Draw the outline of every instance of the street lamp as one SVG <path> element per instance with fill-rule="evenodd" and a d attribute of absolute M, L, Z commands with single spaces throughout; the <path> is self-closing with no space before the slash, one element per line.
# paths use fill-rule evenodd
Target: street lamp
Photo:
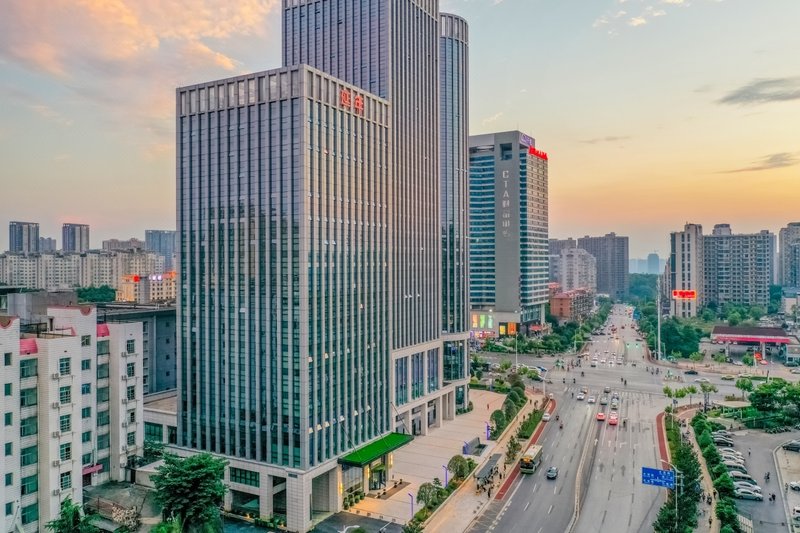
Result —
<path fill-rule="evenodd" d="M 338 533 L 345 533 L 352 528 L 357 529 L 361 526 L 357 525 L 350 525 L 348 526 L 347 526 L 342 530 Z"/>
<path fill-rule="evenodd" d="M 446 465 L 442 465 L 442 467 L 444 470 L 444 476 L 445 482 L 444 484 L 446 488 L 448 484 L 448 469 Z"/>
<path fill-rule="evenodd" d="M 676 515 L 676 532 L 678 528 L 678 491 L 680 487 L 681 483 L 681 479 L 682 473 L 671 463 L 662 459 L 662 462 L 670 466 L 675 473 L 675 482 L 674 495 Z"/>
<path fill-rule="evenodd" d="M 414 515 L 414 497 L 412 493 L 407 493 L 410 498 L 411 514 L 411 518 L 413 521 Z"/>

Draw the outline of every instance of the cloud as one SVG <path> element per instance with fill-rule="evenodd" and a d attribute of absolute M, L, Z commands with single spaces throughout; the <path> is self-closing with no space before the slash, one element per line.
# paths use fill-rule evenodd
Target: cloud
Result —
<path fill-rule="evenodd" d="M 43 104 L 31 104 L 29 107 L 40 116 L 63 126 L 72 126 L 73 121 L 65 117 L 59 112 L 54 110 L 48 106 Z"/>
<path fill-rule="evenodd" d="M 490 116 L 483 119 L 482 122 L 483 125 L 487 125 L 495 122 L 500 119 L 503 115 L 504 113 L 502 112 L 498 112 L 493 115 Z"/>
<path fill-rule="evenodd" d="M 593 21 L 593 28 L 605 28 L 609 35 L 614 36 L 618 34 L 618 29 L 626 26 L 633 27 L 645 26 L 654 18 L 662 17 L 668 14 L 668 10 L 677 7 L 687 7 L 691 4 L 686 0 L 640 0 L 636 2 L 630 2 L 626 0 L 617 0 L 615 5 Z M 618 9 L 624 4 L 627 10 Z"/>
<path fill-rule="evenodd" d="M 752 105 L 764 103 L 788 101 L 800 99 L 800 77 L 791 77 L 787 78 L 756 79 L 745 85 L 731 92 L 716 102 L 721 104 L 742 105 Z"/>
<path fill-rule="evenodd" d="M 596 144 L 608 142 L 617 142 L 627 140 L 631 138 L 630 136 L 607 136 L 603 137 L 595 138 L 583 140 L 578 141 L 584 144 Z"/>
<path fill-rule="evenodd" d="M 754 162 L 749 166 L 731 170 L 721 171 L 721 173 L 732 173 L 749 172 L 769 170 L 786 167 L 793 166 L 800 163 L 800 159 L 796 154 L 785 152 L 781 152 L 768 155 Z"/>
<path fill-rule="evenodd" d="M 644 17 L 639 16 L 641 17 L 633 17 L 629 19 L 628 24 L 635 27 L 637 26 L 644 25 L 648 22 L 647 21 Z"/>
<path fill-rule="evenodd" d="M 154 140 L 156 147 L 172 137 L 171 124 L 174 111 L 174 87 L 202 79 L 229 76 L 242 64 L 223 51 L 227 43 L 246 37 L 264 40 L 270 12 L 279 6 L 280 0 L 102 0 L 5 0 L 0 21 L 0 62 L 15 65 L 53 81 L 62 91 L 48 91 L 47 106 L 31 108 L 44 117 L 56 120 L 51 109 L 58 109 L 67 115 L 69 106 L 62 106 L 63 102 L 85 104 L 81 111 L 100 107 L 103 118 L 118 132 L 141 128 L 159 131 L 164 137 Z M 60 97 L 65 102 L 51 101 Z"/>

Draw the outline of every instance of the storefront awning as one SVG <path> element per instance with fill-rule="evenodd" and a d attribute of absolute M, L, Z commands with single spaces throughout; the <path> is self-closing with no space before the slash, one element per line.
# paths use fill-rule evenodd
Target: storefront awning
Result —
<path fill-rule="evenodd" d="M 83 467 L 82 474 L 83 475 L 85 475 L 101 471 L 103 467 L 102 464 L 95 464 L 97 465 L 87 466 Z"/>
<path fill-rule="evenodd" d="M 501 454 L 493 454 L 487 462 L 475 476 L 478 481 L 482 480 L 490 477 L 493 473 L 496 466 L 500 460 L 502 456 Z"/>
<path fill-rule="evenodd" d="M 413 439 L 412 435 L 397 433 L 389 433 L 339 459 L 339 464 L 362 467 L 370 463 L 376 459 L 405 445 Z"/>

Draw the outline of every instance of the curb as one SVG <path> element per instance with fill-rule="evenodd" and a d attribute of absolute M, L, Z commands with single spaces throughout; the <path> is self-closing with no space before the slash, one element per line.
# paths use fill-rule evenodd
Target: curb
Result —
<path fill-rule="evenodd" d="M 779 490 L 782 488 L 785 482 L 780 469 L 777 456 L 778 451 L 782 446 L 784 444 L 779 444 L 774 448 L 772 452 L 774 465 L 775 467 L 779 485 Z M 783 505 L 786 518 L 787 530 L 791 533 L 793 532 L 793 526 L 788 501 L 788 495 L 786 490 L 783 491 L 784 497 L 782 498 L 783 502 Z"/>
<path fill-rule="evenodd" d="M 580 517 L 580 509 L 582 482 L 580 472 L 584 465 L 588 451 L 590 447 L 589 443 L 591 442 L 591 429 L 587 433 L 587 437 L 577 470 L 578 474 L 576 478 L 574 509 L 572 517 L 565 531 L 571 533 L 575 527 Z"/>

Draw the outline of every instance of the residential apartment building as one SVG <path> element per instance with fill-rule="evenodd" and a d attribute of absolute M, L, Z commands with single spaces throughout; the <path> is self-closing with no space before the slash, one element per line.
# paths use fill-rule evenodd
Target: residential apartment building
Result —
<path fill-rule="evenodd" d="M 172 271 L 175 267 L 174 263 L 176 248 L 175 244 L 176 240 L 176 230 L 145 230 L 145 250 L 154 252 L 160 255 L 164 258 L 164 264 L 167 271 Z"/>
<path fill-rule="evenodd" d="M 612 232 L 604 236 L 596 237 L 586 236 L 578 239 L 578 247 L 585 250 L 595 257 L 597 268 L 597 294 L 606 294 L 616 300 L 622 300 L 628 292 L 629 280 L 628 268 L 629 264 L 629 246 L 628 237 L 618 236 Z"/>
<path fill-rule="evenodd" d="M 775 235 L 766 230 L 753 234 L 733 234 L 729 224 L 716 224 L 711 235 L 703 236 L 704 274 L 704 303 L 715 302 L 719 305 L 729 303 L 743 305 L 759 306 L 767 309 L 769 302 L 769 287 L 774 277 L 774 260 L 776 247 Z"/>
<path fill-rule="evenodd" d="M 90 250 L 90 229 L 88 224 L 63 223 L 62 228 L 62 251 L 66 253 L 81 253 Z"/>
<path fill-rule="evenodd" d="M 141 250 L 145 250 L 145 242 L 136 238 L 132 238 L 124 240 L 120 240 L 115 238 L 116 239 L 102 240 L 102 249 L 105 251 L 118 251 Z"/>
<path fill-rule="evenodd" d="M 470 137 L 470 280 L 471 329 L 484 331 L 490 321 L 498 334 L 502 329 L 512 334 L 543 322 L 549 277 L 548 238 L 548 195 L 547 154 L 537 149 L 533 138 L 519 131 L 511 131 Z"/>
<path fill-rule="evenodd" d="M 142 333 L 141 353 L 142 357 L 142 381 L 144 395 L 175 389 L 177 385 L 176 328 L 176 308 L 172 306 L 148 305 L 130 305 L 114 303 L 115 304 L 102 304 L 97 308 L 98 323 L 141 323 Z"/>
<path fill-rule="evenodd" d="M 559 269 L 557 279 L 565 291 L 571 291 L 577 289 L 587 289 L 594 293 L 597 289 L 597 270 L 596 259 L 585 250 L 578 248 L 562 248 L 557 264 Z"/>
<path fill-rule="evenodd" d="M 81 504 L 83 486 L 114 480 L 130 479 L 130 471 L 143 443 L 141 373 L 141 361 L 136 352 L 136 345 L 141 343 L 141 326 L 136 324 L 104 331 L 97 326 L 95 309 L 89 306 L 57 306 L 66 296 L 37 293 L 9 294 L 7 313 L 0 316 L 0 351 L 3 355 L 1 380 L 5 393 L 0 402 L 4 420 L 4 460 L 2 464 L 5 483 L 0 493 L 5 504 L 4 531 L 43 532 L 45 523 L 59 516 L 61 502 L 67 497 Z M 125 353 L 124 357 L 110 354 L 111 345 Z"/>
<path fill-rule="evenodd" d="M 594 291 L 587 289 L 576 289 L 572 290 L 559 291 L 550 296 L 550 313 L 562 323 L 571 322 L 579 322 L 589 317 L 593 311 L 594 305 Z"/>
<path fill-rule="evenodd" d="M 27 254 L 39 252 L 39 224 L 32 222 L 11 221 L 9 224 L 9 252 L 14 253 Z"/>
<path fill-rule="evenodd" d="M 701 225 L 687 223 L 684 227 L 683 231 L 670 233 L 669 276 L 666 281 L 669 289 L 670 316 L 684 317 L 693 317 L 697 315 L 699 309 L 704 305 L 705 297 L 704 274 L 705 270 L 704 240 Z M 672 290 L 695 291 L 696 298 L 680 298 L 672 297 Z"/>
<path fill-rule="evenodd" d="M 549 239 L 548 247 L 549 251 L 549 281 L 553 282 L 557 282 L 560 274 L 560 268 L 561 250 L 569 248 L 577 248 L 577 241 L 571 238 L 566 239 Z"/>
<path fill-rule="evenodd" d="M 124 276 L 133 274 L 141 276 L 163 273 L 163 258 L 154 253 L 135 250 L 123 252 L 92 251 L 81 253 L 4 254 L 0 255 L 0 283 L 28 288 L 53 291 L 71 289 L 75 287 L 102 286 L 107 285 L 117 289 Z"/>
<path fill-rule="evenodd" d="M 55 238 L 43 237 L 39 237 L 39 252 L 44 253 L 53 253 L 57 251 L 57 242 Z"/>
<path fill-rule="evenodd" d="M 174 302 L 176 299 L 177 292 L 176 272 L 172 271 L 161 274 L 153 274 L 142 276 L 138 274 L 123 276 L 117 291 L 116 301 L 123 302 L 129 302 L 143 304 L 148 304 L 156 302 Z"/>
<path fill-rule="evenodd" d="M 779 284 L 785 287 L 800 287 L 800 222 L 791 222 L 785 227 L 780 229 L 779 234 Z"/>

